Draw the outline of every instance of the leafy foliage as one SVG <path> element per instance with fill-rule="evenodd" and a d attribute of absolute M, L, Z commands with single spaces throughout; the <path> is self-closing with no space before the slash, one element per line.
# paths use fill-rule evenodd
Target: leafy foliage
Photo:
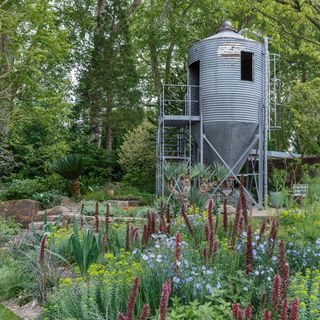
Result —
<path fill-rule="evenodd" d="M 121 145 L 119 153 L 119 162 L 125 172 L 124 180 L 145 190 L 153 190 L 154 182 L 155 168 L 155 148 L 154 131 L 155 127 L 146 118 L 142 123 L 142 124 L 125 135 L 123 144 Z"/>
<path fill-rule="evenodd" d="M 87 228 L 83 230 L 81 239 L 79 233 L 77 220 L 74 221 L 73 228 L 73 233 L 70 239 L 71 244 L 75 260 L 78 266 L 83 277 L 86 277 L 88 269 L 91 264 L 96 261 L 100 253 L 101 247 L 101 238 L 99 234 L 94 234 L 91 230 Z"/>
<path fill-rule="evenodd" d="M 54 162 L 52 165 L 52 170 L 59 174 L 65 178 L 71 180 L 75 180 L 83 173 L 84 169 L 84 163 L 82 155 L 72 154 L 62 157 Z"/>

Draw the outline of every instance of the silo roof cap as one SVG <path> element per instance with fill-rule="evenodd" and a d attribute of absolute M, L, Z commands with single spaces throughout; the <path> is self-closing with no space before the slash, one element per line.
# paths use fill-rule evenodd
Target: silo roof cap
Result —
<path fill-rule="evenodd" d="M 253 39 L 247 38 L 237 32 L 237 30 L 232 27 L 232 24 L 230 20 L 226 20 L 217 31 L 216 34 L 213 35 L 198 41 L 196 42 L 200 42 L 213 39 L 229 38 L 240 39 L 244 39 L 247 41 L 251 41 L 255 42 L 255 40 Z"/>
<path fill-rule="evenodd" d="M 237 33 L 237 30 L 232 27 L 232 22 L 230 20 L 226 20 L 226 22 L 225 20 L 219 29 L 218 29 L 216 33 L 225 32 L 232 32 Z"/>

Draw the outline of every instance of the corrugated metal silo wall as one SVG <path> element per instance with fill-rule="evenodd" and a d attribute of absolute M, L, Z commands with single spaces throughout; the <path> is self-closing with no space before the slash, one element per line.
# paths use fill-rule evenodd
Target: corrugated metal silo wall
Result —
<path fill-rule="evenodd" d="M 263 47 L 261 43 L 252 40 L 242 39 L 236 33 L 236 38 L 219 36 L 219 34 L 213 37 L 205 39 L 194 44 L 189 51 L 189 65 L 196 61 L 200 60 L 200 84 L 202 87 L 202 104 L 204 131 L 207 137 L 223 158 L 230 167 L 234 165 L 248 147 L 257 133 L 259 118 L 259 109 L 262 105 L 263 93 Z M 241 80 L 240 51 L 253 52 L 253 81 L 249 81 Z M 215 162 L 220 162 L 218 158 L 208 145 L 204 143 L 204 160 L 210 163 Z M 193 132 L 197 142 L 199 138 L 199 132 L 198 128 L 194 128 Z M 236 166 L 234 172 L 238 174 L 245 160 Z"/>

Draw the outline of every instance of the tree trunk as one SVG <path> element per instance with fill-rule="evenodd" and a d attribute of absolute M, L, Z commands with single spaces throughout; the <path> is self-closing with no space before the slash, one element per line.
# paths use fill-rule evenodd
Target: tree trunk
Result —
<path fill-rule="evenodd" d="M 0 37 L 0 76 L 4 78 L 1 81 L 0 90 L 1 94 L 0 99 L 1 104 L 0 111 L 0 138 L 6 137 L 8 135 L 11 104 L 12 89 L 10 85 L 10 77 L 9 75 L 10 71 L 12 62 L 13 64 L 13 59 L 9 51 L 9 45 L 10 47 L 9 39 L 6 35 L 2 34 Z"/>
<path fill-rule="evenodd" d="M 112 107 L 110 106 L 108 106 L 107 111 L 107 117 L 106 134 L 106 149 L 110 151 L 112 150 L 113 131 L 112 122 Z"/>

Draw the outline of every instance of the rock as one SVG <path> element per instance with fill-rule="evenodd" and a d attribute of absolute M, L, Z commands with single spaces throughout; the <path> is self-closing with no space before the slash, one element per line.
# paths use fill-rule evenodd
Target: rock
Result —
<path fill-rule="evenodd" d="M 42 216 L 41 217 L 45 214 L 46 211 L 47 215 L 48 216 L 55 215 L 55 216 L 59 215 L 63 215 L 70 214 L 71 212 L 71 210 L 61 205 L 45 210 L 43 210 L 38 212 L 38 216 Z"/>
<path fill-rule="evenodd" d="M 140 201 L 136 200 L 129 200 L 128 202 L 128 206 L 131 207 L 138 207 L 140 205 Z"/>
<path fill-rule="evenodd" d="M 38 202 L 33 200 L 27 199 L 23 199 L 21 200 L 13 200 L 0 202 L 0 215 L 2 215 L 6 218 L 12 217 L 16 222 L 21 223 L 23 227 L 27 227 L 30 222 L 37 216 L 37 212 L 41 209 L 41 204 Z"/>
<path fill-rule="evenodd" d="M 227 211 L 228 215 L 235 214 L 236 212 L 236 208 L 232 207 L 234 206 L 227 205 Z M 220 205 L 219 210 L 222 214 L 223 212 L 223 205 Z"/>
<path fill-rule="evenodd" d="M 111 207 L 116 208 L 128 208 L 129 206 L 129 201 L 112 200 L 111 200 L 107 201 L 110 203 Z"/>

